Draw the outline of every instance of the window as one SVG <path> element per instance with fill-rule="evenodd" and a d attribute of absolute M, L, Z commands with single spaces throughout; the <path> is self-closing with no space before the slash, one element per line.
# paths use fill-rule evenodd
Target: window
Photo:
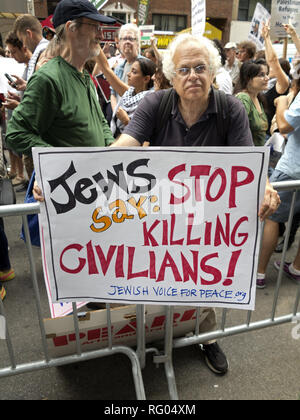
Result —
<path fill-rule="evenodd" d="M 238 20 L 243 21 L 251 21 L 253 17 L 257 2 L 256 0 L 239 0 L 239 5 Z M 272 0 L 260 0 L 261 5 L 264 7 L 271 13 L 271 10 Z"/>
<path fill-rule="evenodd" d="M 163 15 L 153 14 L 152 17 L 152 24 L 155 25 L 155 29 L 161 31 L 166 31 L 179 32 L 187 27 L 187 16 L 183 15 Z"/>
<path fill-rule="evenodd" d="M 122 21 L 125 23 L 128 22 L 126 13 L 112 12 L 111 16 L 112 14 L 112 18 L 113 17 Z"/>

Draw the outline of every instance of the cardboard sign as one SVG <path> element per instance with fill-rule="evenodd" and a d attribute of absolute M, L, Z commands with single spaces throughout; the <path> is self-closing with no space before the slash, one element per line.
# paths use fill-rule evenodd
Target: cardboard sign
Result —
<path fill-rule="evenodd" d="M 74 333 L 74 325 L 73 316 L 68 316 L 63 318 L 51 319 L 45 319 L 44 323 L 49 353 L 51 357 L 59 357 L 74 354 L 76 353 L 76 337 Z M 107 317 L 106 310 L 100 310 L 86 313 L 79 317 L 79 322 L 80 342 L 82 351 L 91 351 L 100 349 L 108 346 L 108 336 Z M 112 345 L 121 345 L 136 346 L 137 339 L 136 320 L 136 308 L 134 305 L 111 309 L 112 335 Z M 164 338 L 165 320 L 165 306 L 145 306 L 145 334 L 146 343 L 154 342 Z M 174 313 L 173 320 L 174 338 L 181 337 L 195 329 L 196 319 L 196 309 L 188 307 L 176 307 Z M 200 323 L 206 318 L 207 312 L 203 311 L 200 315 L 199 319 Z"/>
<path fill-rule="evenodd" d="M 192 10 L 191 14 L 192 26 L 192 34 L 196 36 L 203 36 L 204 32 L 205 32 L 206 16 L 206 0 L 192 0 L 191 5 Z"/>
<path fill-rule="evenodd" d="M 256 270 L 259 247 L 260 224 L 257 216 L 264 194 L 268 164 L 268 148 L 251 147 L 227 148 L 206 148 L 37 148 L 33 149 L 37 180 L 45 195 L 45 203 L 41 205 L 40 225 L 43 229 L 42 248 L 46 261 L 44 265 L 45 276 L 50 283 L 51 293 L 54 302 L 91 301 L 132 303 L 233 307 L 254 310 L 256 279 Z"/>
<path fill-rule="evenodd" d="M 267 10 L 259 3 L 257 3 L 256 7 L 251 24 L 251 27 L 250 32 L 248 38 L 253 42 L 256 44 L 258 50 L 263 50 L 264 48 L 264 40 L 262 36 L 261 37 L 261 32 L 263 23 L 267 23 L 270 19 L 271 16 Z"/>
<path fill-rule="evenodd" d="M 291 1 L 283 0 L 272 0 L 271 21 L 271 39 L 282 38 L 287 38 L 288 36 L 286 32 L 283 27 L 284 24 L 292 24 L 297 32 L 298 36 L 300 36 L 300 1 L 298 0 Z"/>

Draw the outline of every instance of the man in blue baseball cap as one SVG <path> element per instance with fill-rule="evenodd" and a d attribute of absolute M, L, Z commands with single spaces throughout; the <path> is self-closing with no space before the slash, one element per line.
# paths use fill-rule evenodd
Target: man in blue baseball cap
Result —
<path fill-rule="evenodd" d="M 113 23 L 114 19 L 99 14 L 96 8 L 87 0 L 61 0 L 54 13 L 53 22 L 56 32 L 53 47 L 57 56 L 46 63 L 31 78 L 26 89 L 23 101 L 15 111 L 8 127 L 7 134 L 7 142 L 16 151 L 20 153 L 30 153 L 32 147 L 39 146 L 53 146 L 58 147 L 79 146 L 109 146 L 114 140 L 112 134 L 102 113 L 94 86 L 90 77 L 84 68 L 86 62 L 99 54 L 101 37 L 101 23 Z"/>

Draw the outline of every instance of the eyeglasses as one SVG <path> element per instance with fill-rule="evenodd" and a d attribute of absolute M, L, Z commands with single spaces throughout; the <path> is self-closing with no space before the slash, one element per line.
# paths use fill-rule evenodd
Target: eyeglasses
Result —
<path fill-rule="evenodd" d="M 85 22 L 80 22 L 80 24 L 84 24 L 87 25 L 92 26 L 94 27 L 96 31 L 101 32 L 102 28 L 100 24 L 96 24 Z"/>
<path fill-rule="evenodd" d="M 133 42 L 137 40 L 137 38 L 129 37 L 123 37 L 125 38 L 120 38 L 120 41 L 126 41 Z"/>
<path fill-rule="evenodd" d="M 206 65 L 199 65 L 195 67 L 185 67 L 179 68 L 174 71 L 174 74 L 176 74 L 180 77 L 186 77 L 191 74 L 191 71 L 194 70 L 195 74 L 198 75 L 203 74 L 206 70 Z"/>

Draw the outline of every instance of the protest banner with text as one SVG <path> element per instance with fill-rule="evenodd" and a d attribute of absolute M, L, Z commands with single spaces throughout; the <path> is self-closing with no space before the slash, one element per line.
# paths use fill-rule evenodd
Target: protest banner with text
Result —
<path fill-rule="evenodd" d="M 89 301 L 231 307 L 247 309 L 255 309 L 256 268 L 259 249 L 260 223 L 257 216 L 264 194 L 268 164 L 268 148 L 251 147 L 241 148 L 75 148 L 34 148 L 34 158 L 37 180 L 44 193 L 45 201 L 41 206 L 40 225 L 45 278 L 50 285 L 52 298 L 56 302 Z"/>

